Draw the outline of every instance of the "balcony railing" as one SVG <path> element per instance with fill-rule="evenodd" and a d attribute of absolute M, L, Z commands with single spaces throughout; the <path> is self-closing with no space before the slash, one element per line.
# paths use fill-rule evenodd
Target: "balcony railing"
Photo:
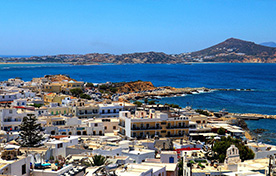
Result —
<path fill-rule="evenodd" d="M 125 124 L 119 124 L 121 123 L 117 124 L 122 127 L 125 127 Z"/>
<path fill-rule="evenodd" d="M 182 128 L 183 129 L 184 127 L 185 129 L 190 127 L 189 126 L 183 125 L 179 126 L 166 126 L 167 129 L 178 129 Z"/>
<path fill-rule="evenodd" d="M 119 131 L 118 134 L 121 135 L 125 135 L 125 134 Z"/>
<path fill-rule="evenodd" d="M 161 127 L 132 127 L 131 130 L 160 130 L 163 128 Z"/>
<path fill-rule="evenodd" d="M 4 119 L 4 122 L 21 122 L 21 118 L 20 120 L 10 119 Z"/>

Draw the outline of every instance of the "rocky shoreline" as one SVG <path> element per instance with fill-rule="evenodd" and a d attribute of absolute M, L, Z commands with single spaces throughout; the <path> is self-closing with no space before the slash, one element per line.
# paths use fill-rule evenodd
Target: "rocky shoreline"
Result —
<path fill-rule="evenodd" d="M 168 97 L 177 97 L 184 96 L 189 94 L 193 94 L 208 93 L 215 91 L 252 91 L 252 89 L 233 89 L 215 88 L 216 89 L 202 87 L 198 88 L 192 88 L 188 87 L 184 88 L 162 87 L 159 87 L 154 90 L 151 90 L 139 92 L 134 92 L 126 94 L 120 95 L 118 98 L 119 100 L 124 101 L 137 100 L 141 100 L 145 98 L 152 99 L 158 99 Z"/>

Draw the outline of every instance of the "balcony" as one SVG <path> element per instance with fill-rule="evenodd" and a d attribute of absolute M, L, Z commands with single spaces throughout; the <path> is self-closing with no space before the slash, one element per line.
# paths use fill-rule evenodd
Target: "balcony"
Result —
<path fill-rule="evenodd" d="M 185 129 L 189 128 L 189 126 L 183 125 L 179 126 L 166 126 L 167 129 Z"/>
<path fill-rule="evenodd" d="M 161 127 L 132 127 L 131 130 L 160 130 L 163 128 Z"/>
<path fill-rule="evenodd" d="M 4 122 L 21 122 L 21 119 L 15 120 L 17 119 L 4 119 Z"/>
<path fill-rule="evenodd" d="M 120 135 L 124 135 L 126 134 L 119 131 L 118 134 Z"/>
<path fill-rule="evenodd" d="M 118 126 L 123 127 L 125 127 L 125 124 L 120 124 L 119 122 Z"/>

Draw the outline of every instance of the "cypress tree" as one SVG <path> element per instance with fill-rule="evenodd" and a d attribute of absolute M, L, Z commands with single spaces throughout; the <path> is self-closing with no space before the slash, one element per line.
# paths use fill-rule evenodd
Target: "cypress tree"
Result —
<path fill-rule="evenodd" d="M 21 140 L 19 140 L 20 145 L 24 147 L 31 147 L 38 146 L 43 139 L 43 137 L 41 133 L 40 132 L 41 127 L 40 124 L 37 123 L 37 118 L 32 114 L 27 114 L 27 116 L 23 118 L 23 120 L 20 126 L 20 131 L 19 135 Z"/>

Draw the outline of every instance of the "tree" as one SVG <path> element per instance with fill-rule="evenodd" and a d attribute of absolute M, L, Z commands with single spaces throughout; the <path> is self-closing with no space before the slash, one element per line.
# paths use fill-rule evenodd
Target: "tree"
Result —
<path fill-rule="evenodd" d="M 239 154 L 242 161 L 250 159 L 253 159 L 255 155 L 253 151 L 247 146 L 239 139 L 235 139 L 231 137 L 221 137 L 221 141 L 216 141 L 212 149 L 216 154 L 215 154 L 213 158 L 208 158 L 211 159 L 218 159 L 220 163 L 221 162 L 224 162 L 226 155 L 226 151 L 233 143 L 239 150 Z"/>
<path fill-rule="evenodd" d="M 19 144 L 24 147 L 32 147 L 39 146 L 43 138 L 42 134 L 40 132 L 41 127 L 39 123 L 37 123 L 37 118 L 32 114 L 27 114 L 27 116 L 23 118 L 23 120 L 20 126 L 19 125 L 20 129 L 19 135 L 21 140 L 19 140 Z"/>
<path fill-rule="evenodd" d="M 196 112 L 203 115 L 207 116 L 211 116 L 210 112 L 209 114 L 208 111 L 200 109 L 196 109 L 195 112 Z"/>
<path fill-rule="evenodd" d="M 115 87 L 111 87 L 110 90 L 111 93 L 115 94 L 118 90 L 119 89 Z"/>
<path fill-rule="evenodd" d="M 148 99 L 146 97 L 144 100 L 145 105 L 146 104 L 148 104 Z"/>
<path fill-rule="evenodd" d="M 181 158 L 178 162 L 178 166 L 179 170 L 178 168 L 178 174 L 179 176 L 183 176 L 183 158 Z"/>
<path fill-rule="evenodd" d="M 225 135 L 225 129 L 221 127 L 220 127 L 217 132 L 219 135 Z"/>
<path fill-rule="evenodd" d="M 82 93 L 81 95 L 80 93 L 80 98 L 91 100 L 91 96 L 87 94 Z"/>
<path fill-rule="evenodd" d="M 150 105 L 155 105 L 156 103 L 155 102 L 157 101 L 154 100 L 152 100 L 147 103 Z"/>
<path fill-rule="evenodd" d="M 132 104 L 136 104 L 139 108 L 140 106 L 141 108 L 142 104 L 140 101 L 136 101 Z"/>
<path fill-rule="evenodd" d="M 92 155 L 92 160 L 90 160 L 92 166 L 97 166 L 108 165 L 109 163 L 107 160 L 107 158 L 101 155 L 94 155 L 93 157 Z"/>
<path fill-rule="evenodd" d="M 88 83 L 87 82 L 86 87 L 93 88 L 94 86 L 94 84 L 92 83 Z"/>
<path fill-rule="evenodd" d="M 71 89 L 70 91 L 73 96 L 78 97 L 83 93 L 82 89 L 78 88 L 74 88 L 76 89 Z"/>

